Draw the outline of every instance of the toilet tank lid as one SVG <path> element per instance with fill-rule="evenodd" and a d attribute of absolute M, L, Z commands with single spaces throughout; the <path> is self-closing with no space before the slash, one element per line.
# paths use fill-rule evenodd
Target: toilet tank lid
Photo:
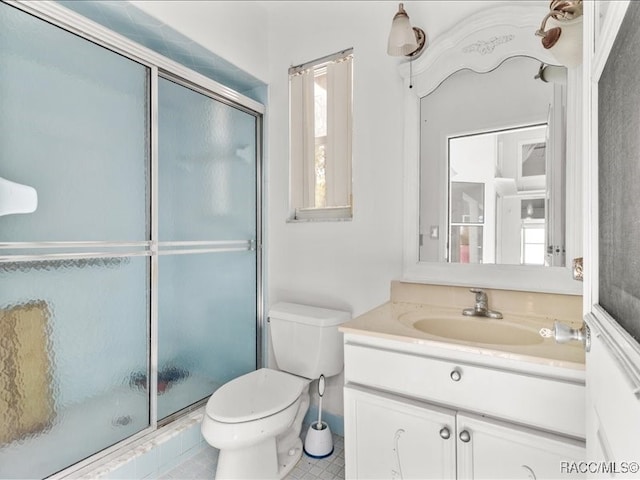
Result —
<path fill-rule="evenodd" d="M 269 317 L 305 324 L 323 327 L 333 326 L 341 324 L 351 319 L 351 314 L 345 311 L 329 309 L 299 304 L 283 302 L 280 302 L 273 305 L 269 312 Z"/>

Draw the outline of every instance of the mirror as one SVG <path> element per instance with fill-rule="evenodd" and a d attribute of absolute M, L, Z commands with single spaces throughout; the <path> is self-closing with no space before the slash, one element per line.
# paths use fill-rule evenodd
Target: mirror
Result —
<path fill-rule="evenodd" d="M 556 67 L 558 63 L 533 35 L 549 8 L 547 1 L 519 3 L 513 2 L 490 7 L 467 18 L 433 40 L 422 56 L 398 66 L 405 83 L 404 165 L 405 191 L 403 281 L 557 293 L 582 294 L 582 285 L 571 277 L 571 258 L 582 256 L 582 167 L 579 161 L 581 144 L 581 71 L 579 67 L 563 69 L 560 83 L 547 83 L 535 78 L 541 65 Z"/>
<path fill-rule="evenodd" d="M 436 89 L 420 99 L 420 261 L 461 263 L 560 266 L 565 265 L 565 201 L 564 196 L 566 101 L 566 68 L 558 77 L 563 83 L 547 83 L 535 77 L 541 65 L 539 60 L 527 57 L 510 57 L 489 73 L 478 73 L 466 68 L 455 72 L 440 84 Z"/>

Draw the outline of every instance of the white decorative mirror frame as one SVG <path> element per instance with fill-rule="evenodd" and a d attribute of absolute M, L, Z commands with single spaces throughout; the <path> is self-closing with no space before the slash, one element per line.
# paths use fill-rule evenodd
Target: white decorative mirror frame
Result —
<path fill-rule="evenodd" d="M 581 67 L 568 68 L 567 128 L 566 149 L 567 166 L 566 179 L 566 251 L 567 267 L 544 267 L 536 266 L 419 262 L 420 142 L 420 99 L 430 93 L 452 74 L 462 69 L 470 69 L 482 73 L 493 70 L 509 57 L 524 56 L 535 58 L 546 64 L 558 63 L 541 45 L 535 32 L 548 9 L 548 1 L 523 5 L 512 4 L 490 8 L 470 17 L 436 39 L 411 66 L 406 62 L 399 66 L 399 71 L 405 82 L 404 169 L 405 187 L 403 280 L 410 282 L 475 286 L 504 289 L 571 294 L 582 294 L 582 283 L 572 279 L 570 264 L 572 258 L 582 256 L 582 167 L 579 161 L 581 144 Z"/>

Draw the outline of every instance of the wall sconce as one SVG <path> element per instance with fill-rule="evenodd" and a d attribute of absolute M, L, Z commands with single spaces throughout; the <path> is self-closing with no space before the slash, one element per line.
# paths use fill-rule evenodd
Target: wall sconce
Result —
<path fill-rule="evenodd" d="M 563 66 L 547 65 L 541 64 L 537 74 L 533 77 L 542 81 L 546 83 L 555 83 L 565 85 L 567 82 L 567 69 Z"/>
<path fill-rule="evenodd" d="M 582 0 L 552 0 L 550 3 L 550 11 L 543 19 L 540 27 L 535 33 L 542 38 L 542 44 L 544 48 L 549 50 L 556 59 L 564 66 L 571 67 L 579 65 L 582 60 L 582 17 L 583 9 Z M 551 29 L 545 30 L 548 20 L 552 25 Z"/>
<path fill-rule="evenodd" d="M 399 8 L 393 19 L 388 41 L 388 46 L 387 53 L 392 56 L 401 56 L 416 57 L 421 53 L 426 45 L 426 33 L 421 29 L 416 27 L 412 27 L 408 15 L 403 7 L 403 3 L 399 3 Z"/>

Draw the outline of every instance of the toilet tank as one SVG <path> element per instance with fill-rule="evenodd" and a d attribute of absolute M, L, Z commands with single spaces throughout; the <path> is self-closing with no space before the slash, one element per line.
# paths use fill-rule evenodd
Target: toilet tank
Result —
<path fill-rule="evenodd" d="M 339 374 L 342 370 L 344 361 L 342 333 L 338 331 L 339 325 L 349 320 L 352 315 L 348 312 L 290 303 L 275 303 L 269 311 L 270 332 L 274 353 L 279 369 L 296 375 L 311 379 L 317 379 L 322 374 L 328 377 Z"/>

